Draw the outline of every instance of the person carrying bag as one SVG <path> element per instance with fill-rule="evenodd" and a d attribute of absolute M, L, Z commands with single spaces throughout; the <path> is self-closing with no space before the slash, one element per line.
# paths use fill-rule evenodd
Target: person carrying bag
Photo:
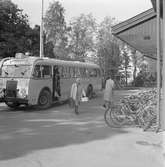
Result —
<path fill-rule="evenodd" d="M 80 106 L 80 101 L 85 102 L 83 101 L 88 101 L 87 97 L 86 96 L 85 92 L 82 88 L 80 80 L 80 78 L 77 78 L 75 83 L 73 83 L 71 87 L 70 100 L 70 107 L 74 108 L 75 113 L 78 114 L 79 114 L 78 109 L 79 104 Z"/>

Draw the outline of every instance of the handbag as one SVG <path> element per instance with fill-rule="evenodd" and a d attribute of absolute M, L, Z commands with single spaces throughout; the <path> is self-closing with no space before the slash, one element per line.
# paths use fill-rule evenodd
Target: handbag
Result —
<path fill-rule="evenodd" d="M 80 100 L 82 102 L 88 102 L 89 99 L 88 98 L 86 95 L 85 91 L 84 90 L 83 88 L 82 92 L 82 96 Z"/>
<path fill-rule="evenodd" d="M 81 102 L 88 102 L 89 98 L 88 100 L 88 97 L 81 97 Z"/>

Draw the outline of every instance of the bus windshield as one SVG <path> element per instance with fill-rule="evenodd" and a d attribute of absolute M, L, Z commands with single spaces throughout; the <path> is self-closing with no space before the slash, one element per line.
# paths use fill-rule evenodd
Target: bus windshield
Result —
<path fill-rule="evenodd" d="M 16 64 L 12 65 L 3 65 L 1 71 L 0 77 L 10 77 L 15 78 L 20 77 L 18 78 L 22 78 L 26 77 L 24 78 L 30 77 L 31 73 L 32 67 L 31 65 L 21 65 L 23 64 L 19 65 Z"/>

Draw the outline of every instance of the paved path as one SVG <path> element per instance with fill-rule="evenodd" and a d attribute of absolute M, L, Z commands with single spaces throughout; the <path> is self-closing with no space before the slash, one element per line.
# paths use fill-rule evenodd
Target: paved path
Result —
<path fill-rule="evenodd" d="M 5 105 L 1 104 L 0 109 L 0 167 L 80 167 L 164 167 L 164 159 L 162 151 L 163 133 L 145 132 L 138 128 L 114 129 L 107 127 L 104 121 L 103 116 L 104 111 L 99 107 L 102 103 L 101 97 L 97 98 L 92 100 L 88 103 L 80 105 L 80 115 L 75 115 L 73 111 L 66 105 L 59 106 L 55 106 L 45 111 L 38 111 L 31 109 L 26 110 L 22 109 L 18 111 L 9 110 Z M 131 93 L 135 93 L 138 91 L 116 91 L 116 102 L 122 96 Z"/>

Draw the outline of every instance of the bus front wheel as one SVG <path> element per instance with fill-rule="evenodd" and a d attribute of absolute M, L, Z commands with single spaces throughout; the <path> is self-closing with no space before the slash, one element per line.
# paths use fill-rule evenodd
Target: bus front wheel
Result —
<path fill-rule="evenodd" d="M 48 90 L 44 90 L 40 93 L 38 101 L 38 107 L 41 109 L 45 109 L 49 107 L 50 107 L 51 103 L 51 94 Z"/>

